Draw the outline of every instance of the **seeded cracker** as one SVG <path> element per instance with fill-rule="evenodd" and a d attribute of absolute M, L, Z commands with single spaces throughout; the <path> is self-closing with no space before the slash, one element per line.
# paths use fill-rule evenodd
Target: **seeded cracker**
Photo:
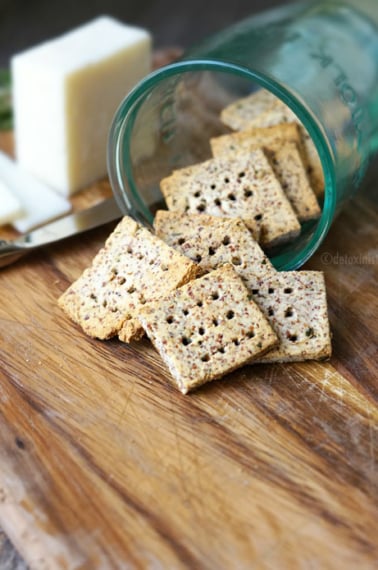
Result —
<path fill-rule="evenodd" d="M 207 216 L 181 215 L 165 211 L 158 211 L 155 220 L 156 233 L 174 248 L 196 261 L 203 270 L 210 271 L 225 263 L 231 263 L 261 309 L 265 314 L 280 340 L 280 345 L 262 357 L 262 361 L 269 362 L 328 358 L 331 353 L 331 344 L 328 320 L 324 278 L 321 272 L 308 271 L 296 272 L 277 272 L 266 258 L 264 254 L 240 220 L 222 219 Z"/>
<path fill-rule="evenodd" d="M 139 313 L 139 317 L 147 334 L 159 352 L 181 392 L 185 394 L 189 391 L 207 382 L 217 379 L 248 362 L 273 346 L 277 342 L 277 338 L 266 319 L 256 304 L 250 301 L 247 290 L 230 265 L 226 265 L 172 292 L 165 298 L 145 305 Z"/>
<path fill-rule="evenodd" d="M 243 122 L 237 130 L 248 130 L 252 128 L 263 128 L 281 125 L 284 124 L 297 124 L 301 126 L 298 118 L 292 110 L 278 99 L 272 107 L 258 114 L 254 114 L 248 117 L 245 114 Z"/>
<path fill-rule="evenodd" d="M 263 357 L 259 357 L 256 361 L 265 363 L 299 361 L 310 359 L 325 359 L 331 357 L 331 341 L 327 309 L 326 292 L 323 272 L 309 271 L 299 272 L 279 272 L 256 278 L 251 272 L 250 278 L 245 281 L 255 301 L 264 312 L 280 340 L 280 344 Z"/>
<path fill-rule="evenodd" d="M 138 339 L 144 334 L 138 318 L 139 311 L 145 302 L 157 299 L 176 287 L 186 283 L 197 275 L 198 269 L 191 261 L 178 253 L 126 215 L 107 240 L 104 248 L 99 251 L 90 267 L 68 289 L 59 299 L 59 304 L 71 319 L 80 325 L 87 335 L 101 339 L 106 339 L 119 334 L 119 338 L 125 342 Z"/>
<path fill-rule="evenodd" d="M 298 123 L 301 136 L 301 147 L 302 157 L 310 180 L 311 186 L 317 197 L 322 197 L 324 193 L 324 179 L 322 165 L 315 146 L 309 134 L 292 110 L 279 100 L 273 107 L 257 116 L 250 117 L 250 119 L 244 118 L 242 129 L 258 128 L 274 126 L 286 123 Z"/>
<path fill-rule="evenodd" d="M 221 115 L 221 119 L 223 123 L 235 130 L 242 130 L 248 121 L 273 107 L 277 103 L 277 98 L 271 92 L 261 89 L 248 96 L 240 99 L 232 103 L 222 110 Z"/>
<path fill-rule="evenodd" d="M 311 187 L 302 162 L 301 156 L 296 145 L 292 143 L 285 143 L 280 147 L 275 149 L 274 147 L 265 148 L 265 151 L 271 163 L 273 170 L 283 189 L 299 221 L 303 222 L 319 218 L 321 211 L 316 196 Z"/>
<path fill-rule="evenodd" d="M 269 160 L 273 170 L 299 221 L 303 222 L 318 218 L 321 212 L 316 196 L 311 187 L 297 145 L 300 140 L 298 126 L 292 123 L 264 128 L 256 128 L 211 139 L 211 145 L 214 156 L 235 156 L 236 151 L 246 153 L 262 146 Z"/>
<path fill-rule="evenodd" d="M 299 145 L 301 142 L 301 138 L 299 130 L 299 125 L 295 123 L 286 123 L 265 127 L 253 127 L 229 134 L 223 135 L 210 139 L 211 148 L 214 156 L 218 156 L 232 152 L 239 151 L 249 151 L 256 147 L 268 147 L 272 145 L 276 146 L 281 145 L 286 142 L 294 143 Z"/>
<path fill-rule="evenodd" d="M 160 209 L 156 214 L 154 224 L 156 234 L 167 243 L 181 253 L 196 262 L 203 272 L 207 272 L 217 268 L 226 263 L 232 264 L 236 272 L 242 277 L 253 271 L 254 276 L 264 275 L 269 272 L 275 271 L 268 258 L 254 239 L 242 220 L 236 219 L 194 214 L 181 214 Z"/>
<path fill-rule="evenodd" d="M 217 157 L 202 163 L 174 171 L 173 175 L 161 181 L 161 188 L 169 210 L 182 213 L 203 214 L 215 216 L 241 218 L 257 240 L 265 247 L 270 247 L 287 241 L 297 236 L 300 231 L 300 225 L 263 151 L 259 149 L 243 154 L 239 153 L 234 157 Z"/>

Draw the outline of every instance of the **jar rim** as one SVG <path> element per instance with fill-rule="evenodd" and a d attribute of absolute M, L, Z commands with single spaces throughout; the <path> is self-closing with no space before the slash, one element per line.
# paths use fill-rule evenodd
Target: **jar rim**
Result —
<path fill-rule="evenodd" d="M 223 60 L 207 58 L 182 60 L 172 63 L 153 72 L 140 81 L 121 103 L 116 112 L 110 129 L 108 143 L 108 172 L 113 192 L 122 212 L 130 215 L 145 225 L 152 225 L 152 215 L 139 193 L 131 174 L 132 169 L 127 167 L 131 164 L 130 150 L 124 147 L 125 140 L 130 137 L 138 109 L 153 90 L 163 80 L 183 73 L 203 71 L 214 71 L 233 74 L 251 81 L 270 91 L 285 103 L 296 115 L 306 128 L 314 143 L 323 168 L 325 184 L 324 201 L 321 214 L 313 233 L 307 242 L 299 251 L 282 253 L 270 259 L 277 270 L 293 270 L 299 268 L 311 257 L 325 237 L 330 227 L 336 211 L 336 182 L 333 153 L 326 136 L 319 122 L 311 111 L 299 97 L 278 80 L 258 70 Z M 130 188 L 130 193 L 125 189 L 125 180 Z M 125 151 L 128 164 L 124 165 Z"/>

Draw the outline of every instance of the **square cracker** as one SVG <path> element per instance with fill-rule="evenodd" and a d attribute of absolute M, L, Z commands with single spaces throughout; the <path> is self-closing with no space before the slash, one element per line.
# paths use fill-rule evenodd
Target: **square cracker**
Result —
<path fill-rule="evenodd" d="M 169 210 L 184 213 L 201 213 L 214 216 L 241 218 L 248 228 L 263 247 L 271 247 L 297 237 L 300 231 L 300 225 L 291 206 L 274 174 L 267 158 L 261 148 L 244 154 L 239 153 L 234 157 L 217 157 L 198 164 L 174 171 L 172 175 L 161 181 L 161 188 Z"/>
<path fill-rule="evenodd" d="M 252 128 L 263 128 L 293 123 L 301 126 L 299 119 L 291 109 L 281 101 L 277 100 L 270 108 L 258 114 L 251 115 L 250 117 L 244 116 L 243 126 L 239 130 L 248 130 Z"/>
<path fill-rule="evenodd" d="M 267 111 L 275 105 L 277 101 L 277 97 L 267 90 L 264 89 L 260 89 L 245 97 L 238 99 L 223 109 L 220 116 L 223 123 L 235 130 L 242 130 L 247 122 L 264 112 Z"/>
<path fill-rule="evenodd" d="M 254 302 L 250 300 L 247 290 L 231 265 L 226 265 L 172 292 L 166 297 L 155 302 L 146 304 L 139 313 L 139 317 L 147 334 L 159 352 L 181 392 L 185 394 L 190 390 L 210 381 L 217 379 L 243 365 L 275 345 L 277 338 L 267 320 Z"/>
<path fill-rule="evenodd" d="M 242 220 L 234 218 L 221 218 L 213 216 L 193 214 L 182 214 L 165 210 L 161 210 L 156 213 L 154 224 L 156 234 L 167 243 L 181 253 L 196 262 L 203 272 L 208 272 L 227 263 L 233 265 L 235 271 L 242 277 L 252 271 L 257 276 L 276 271 L 259 245 L 254 239 Z"/>
<path fill-rule="evenodd" d="M 311 185 L 317 197 L 320 198 L 324 195 L 325 184 L 323 170 L 319 156 L 315 145 L 309 134 L 305 128 L 301 127 L 301 131 L 303 154 L 303 158 Z"/>
<path fill-rule="evenodd" d="M 250 120 L 244 119 L 243 129 L 257 128 L 274 126 L 286 123 L 295 123 L 299 125 L 301 140 L 301 145 L 300 149 L 305 167 L 310 180 L 311 186 L 317 197 L 322 197 L 324 193 L 324 177 L 321 162 L 315 146 L 309 134 L 293 111 L 281 101 L 277 101 L 273 107 L 257 116 L 251 116 Z"/>
<path fill-rule="evenodd" d="M 331 357 L 331 340 L 327 308 L 326 291 L 323 273 L 314 271 L 302 271 L 298 272 L 279 272 L 257 277 L 252 274 L 245 282 L 252 294 L 255 301 L 267 317 L 272 327 L 279 338 L 280 344 L 263 357 L 259 357 L 256 361 L 265 363 L 299 361 L 311 359 L 325 359 Z"/>
<path fill-rule="evenodd" d="M 208 216 L 182 215 L 164 211 L 158 211 L 155 220 L 156 232 L 173 247 L 197 262 L 202 269 L 208 271 L 218 268 L 222 263 L 231 263 L 268 319 L 280 340 L 280 345 L 264 355 L 261 361 L 268 362 L 327 358 L 331 353 L 331 345 L 327 311 L 326 293 L 323 273 L 311 271 L 293 272 L 277 272 L 265 257 L 262 251 L 250 235 L 243 223 L 239 220 L 213 218 Z"/>
<path fill-rule="evenodd" d="M 171 290 L 193 279 L 198 273 L 197 266 L 126 215 L 121 221 L 107 240 L 104 248 L 99 251 L 89 268 L 74 282 L 60 298 L 58 303 L 72 320 L 81 326 L 84 332 L 90 336 L 105 340 L 118 334 L 121 340 L 125 342 L 138 339 L 145 334 L 138 319 L 138 312 L 145 302 L 159 298 Z"/>
<path fill-rule="evenodd" d="M 252 127 L 236 132 L 211 138 L 210 141 L 211 148 L 214 156 L 219 156 L 223 154 L 229 154 L 236 151 L 249 151 L 257 147 L 268 147 L 274 145 L 275 148 L 280 145 L 286 142 L 294 143 L 299 145 L 301 142 L 301 137 L 299 127 L 296 123 L 285 123 L 264 127 Z"/>
<path fill-rule="evenodd" d="M 321 214 L 321 210 L 316 196 L 310 185 L 308 177 L 302 161 L 301 155 L 296 144 L 288 142 L 277 148 L 271 147 L 264 149 L 271 163 L 273 170 L 283 189 L 299 221 L 303 222 L 318 218 Z"/>
<path fill-rule="evenodd" d="M 316 196 L 310 185 L 298 147 L 300 140 L 298 125 L 290 123 L 263 128 L 254 128 L 214 138 L 210 142 L 214 156 L 230 155 L 236 152 L 247 152 L 262 147 L 270 161 L 272 168 L 295 212 L 299 221 L 303 222 L 318 218 L 321 212 Z"/>

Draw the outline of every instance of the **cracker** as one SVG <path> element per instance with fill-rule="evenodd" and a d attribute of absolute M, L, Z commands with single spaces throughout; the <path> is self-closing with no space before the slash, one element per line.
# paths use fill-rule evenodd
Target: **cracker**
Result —
<path fill-rule="evenodd" d="M 185 394 L 196 387 L 221 377 L 262 354 L 277 343 L 277 338 L 267 320 L 254 302 L 250 300 L 247 290 L 231 265 L 226 265 L 172 292 L 166 297 L 156 302 L 146 304 L 139 313 L 139 317 L 147 334 L 159 352 L 181 392 Z"/>
<path fill-rule="evenodd" d="M 215 216 L 241 218 L 263 247 L 270 247 L 290 240 L 300 233 L 300 225 L 291 206 L 274 174 L 267 158 L 261 148 L 244 154 L 239 153 L 234 157 L 217 157 L 201 163 L 175 171 L 172 176 L 161 180 L 161 189 L 166 201 L 168 209 L 182 213 L 201 213 Z"/>
<path fill-rule="evenodd" d="M 295 143 L 288 142 L 277 148 L 272 147 L 264 148 L 270 161 L 274 172 L 282 187 L 291 205 L 300 222 L 316 219 L 320 216 L 321 212 L 316 196 L 310 185 L 302 160 L 299 150 Z"/>
<path fill-rule="evenodd" d="M 195 264 L 166 244 L 126 215 L 121 221 L 107 240 L 104 248 L 98 252 L 89 268 L 77 279 L 59 299 L 58 303 L 72 320 L 81 326 L 85 333 L 92 337 L 106 339 L 118 334 L 120 339 L 125 342 L 138 339 L 145 334 L 138 319 L 138 312 L 145 302 L 156 299 L 193 278 L 197 275 L 198 269 Z"/>
<path fill-rule="evenodd" d="M 214 138 L 210 142 L 214 156 L 229 155 L 236 152 L 246 152 L 262 147 L 269 158 L 272 168 L 300 222 L 318 218 L 321 212 L 315 194 L 310 186 L 298 147 L 301 142 L 299 126 L 293 123 L 279 125 L 263 128 L 254 128 Z"/>
<path fill-rule="evenodd" d="M 219 156 L 223 154 L 227 154 L 237 151 L 249 151 L 257 147 L 268 147 L 281 145 L 286 142 L 291 142 L 299 145 L 301 142 L 301 137 L 299 127 L 296 123 L 286 123 L 265 127 L 252 127 L 241 131 L 212 138 L 210 141 L 211 148 L 214 156 Z"/>
<path fill-rule="evenodd" d="M 241 278 L 268 319 L 280 340 L 280 345 L 265 355 L 261 361 L 268 362 L 327 358 L 331 354 L 331 348 L 324 278 L 322 273 L 313 271 L 293 272 L 277 272 L 269 262 L 264 263 L 264 254 L 248 233 L 240 220 L 222 219 L 196 215 L 178 215 L 172 212 L 158 211 L 155 220 L 155 227 L 158 234 L 171 245 L 197 262 L 202 269 L 208 271 L 215 269 L 224 263 L 233 263 L 234 269 Z"/>
<path fill-rule="evenodd" d="M 237 100 L 232 103 L 222 110 L 220 117 L 223 123 L 235 130 L 240 130 L 244 128 L 246 121 L 249 121 L 260 114 L 270 109 L 277 102 L 277 97 L 267 90 L 260 89 L 245 97 Z"/>
<path fill-rule="evenodd" d="M 301 128 L 303 155 L 306 168 L 311 185 L 317 197 L 319 198 L 323 197 L 325 184 L 323 170 L 319 156 L 315 145 L 306 129 L 302 126 Z"/>
<path fill-rule="evenodd" d="M 276 104 L 269 109 L 258 115 L 245 120 L 243 129 L 258 128 L 263 128 L 286 124 L 297 124 L 301 127 L 301 124 L 298 118 L 290 108 L 280 101 L 277 101 Z"/>
<path fill-rule="evenodd" d="M 253 269 L 254 275 L 264 275 L 275 270 L 266 255 L 254 239 L 242 220 L 230 218 L 221 218 L 213 216 L 193 214 L 181 214 L 165 210 L 161 210 L 156 213 L 154 224 L 156 234 L 167 243 L 181 253 L 196 262 L 203 272 L 208 272 L 227 263 L 232 264 L 236 272 L 242 277 Z"/>
<path fill-rule="evenodd" d="M 256 277 L 251 273 L 250 278 L 245 281 L 255 301 L 264 312 L 280 340 L 280 344 L 263 357 L 259 357 L 256 361 L 265 363 L 299 361 L 311 359 L 319 360 L 329 358 L 331 354 L 331 341 L 328 317 L 325 285 L 323 273 L 314 271 L 303 271 L 299 272 L 279 272 Z"/>
<path fill-rule="evenodd" d="M 249 121 L 244 122 L 244 129 L 268 127 L 286 123 L 298 123 L 301 137 L 301 148 L 302 156 L 306 170 L 310 180 L 311 186 L 317 197 L 322 197 L 324 193 L 324 177 L 321 162 L 315 146 L 309 134 L 293 111 L 283 103 L 279 101 L 275 106 L 256 117 L 252 117 Z"/>

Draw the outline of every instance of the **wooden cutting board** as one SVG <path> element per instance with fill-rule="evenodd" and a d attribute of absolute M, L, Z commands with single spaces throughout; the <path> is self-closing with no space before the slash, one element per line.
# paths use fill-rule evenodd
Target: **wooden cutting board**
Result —
<path fill-rule="evenodd" d="M 40 251 L 0 271 L 0 523 L 32 569 L 47 569 L 214 569 L 219 570 L 374 569 L 377 561 L 377 383 L 377 256 L 372 247 L 377 244 L 377 214 L 367 196 L 351 203 L 336 222 L 320 251 L 306 267 L 325 271 L 335 354 L 330 362 L 246 367 L 186 397 L 170 385 L 165 368 L 147 340 L 128 346 L 115 340 L 104 342 L 89 339 L 57 308 L 57 298 L 82 271 L 112 229 L 113 224 Z M 111 191 L 106 181 L 92 188 L 91 201 L 100 200 Z M 75 207 L 82 207 L 90 200 L 87 192 L 75 199 Z M 1 135 L 0 146 L 11 149 L 11 135 Z"/>

